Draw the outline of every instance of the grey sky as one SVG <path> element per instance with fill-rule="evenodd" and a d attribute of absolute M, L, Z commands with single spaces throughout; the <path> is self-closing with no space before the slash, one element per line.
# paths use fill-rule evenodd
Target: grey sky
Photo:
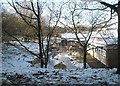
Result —
<path fill-rule="evenodd" d="M 108 3 L 112 3 L 110 2 L 114 3 L 112 2 L 118 2 L 118 0 L 76 0 L 79 1 L 104 1 Z M 44 1 L 51 1 L 56 2 L 65 1 L 69 1 L 67 0 L 41 0 Z M 13 0 L 0 0 L 0 2 L 4 2 L 11 1 Z M 24 1 L 22 0 L 15 0 L 18 1 Z M 77 1 L 75 0 L 68 0 L 71 1 Z M 29 1 L 31 0 L 27 0 L 25 1 Z M 34 1 L 36 0 L 32 0 Z"/>
<path fill-rule="evenodd" d="M 44 2 L 44 1 L 47 1 L 47 2 L 61 2 L 61 1 L 81 1 L 81 0 L 39 0 Z M 118 2 L 118 0 L 101 0 L 111 4 L 116 4 Z M 0 4 L 2 1 L 3 3 L 7 3 L 7 1 L 12 1 L 12 0 L 0 0 Z M 8 9 L 6 9 L 11 12 L 11 10 L 12 8 L 9 7 L 9 8 L 7 7 Z M 23 1 L 23 0 L 16 0 L 17 1 L 19 2 L 19 1 Z M 82 0 L 82 1 L 88 1 L 88 0 Z M 30 0 L 26 0 L 26 1 L 30 1 Z M 37 0 L 33 0 L 33 1 L 37 1 Z M 15 0 L 13 0 L 14 2 Z M 4 4 L 7 5 L 7 4 Z M 90 0 L 89 0 L 90 1 Z"/>

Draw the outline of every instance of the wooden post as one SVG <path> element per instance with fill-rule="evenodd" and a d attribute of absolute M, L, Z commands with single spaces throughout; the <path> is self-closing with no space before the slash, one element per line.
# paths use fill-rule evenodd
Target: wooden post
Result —
<path fill-rule="evenodd" d="M 120 74 L 120 0 L 119 0 L 117 9 L 118 17 L 118 64 L 117 73 Z"/>

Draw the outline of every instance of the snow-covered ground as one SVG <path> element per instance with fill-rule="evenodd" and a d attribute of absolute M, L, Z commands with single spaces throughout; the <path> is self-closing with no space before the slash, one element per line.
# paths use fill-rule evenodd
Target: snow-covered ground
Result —
<path fill-rule="evenodd" d="M 15 81 L 14 79 L 15 77 L 17 81 L 16 75 L 25 75 L 23 76 L 29 78 L 29 80 L 24 82 L 25 83 L 29 82 L 27 83 L 31 84 L 29 83 L 44 84 L 115 84 L 120 85 L 120 75 L 115 74 L 116 68 L 110 69 L 101 68 L 99 69 L 93 69 L 88 66 L 88 68 L 86 69 L 84 69 L 82 64 L 77 62 L 64 52 L 57 55 L 53 58 L 51 58 L 50 63 L 53 63 L 48 65 L 48 68 L 40 68 L 39 64 L 37 64 L 33 67 L 31 67 L 31 64 L 26 61 L 30 61 L 34 59 L 34 56 L 31 55 L 12 46 L 7 46 L 4 44 L 3 43 L 2 66 L 2 70 L 4 83 L 6 82 L 4 81 L 11 83 L 15 83 Z M 64 62 L 66 64 L 67 68 L 68 69 L 54 69 L 53 65 L 60 62 Z M 29 43 L 28 45 L 26 44 L 31 50 L 36 50 L 37 52 L 38 46 L 37 48 L 36 44 Z M 17 83 L 21 81 L 19 79 Z M 14 78 L 10 78 L 13 77 L 14 76 Z M 24 81 L 23 79 L 22 82 Z"/>
<path fill-rule="evenodd" d="M 79 68 L 83 68 L 83 63 L 79 63 L 79 61 L 74 59 L 72 56 L 73 55 L 70 55 L 66 52 L 62 53 L 60 53 L 50 60 L 55 62 L 52 63 L 55 64 L 62 62 L 67 66 L 67 69 L 74 69 Z M 88 67 L 89 67 L 88 63 L 87 66 Z M 58 60 L 55 60 L 56 59 Z"/>
<path fill-rule="evenodd" d="M 3 57 L 2 55 L 3 62 L 2 60 L 3 68 L 3 72 L 13 72 L 23 74 L 25 74 L 31 71 L 34 71 L 39 70 L 40 66 L 41 65 L 37 64 L 33 67 L 31 67 L 31 64 L 26 61 L 32 61 L 35 57 L 31 55 L 30 54 L 18 49 L 13 46 L 8 45 L 10 46 L 8 46 L 4 44 L 3 47 Z M 67 69 L 72 69 L 81 68 L 83 67 L 83 63 L 79 63 L 70 56 L 69 57 L 68 53 L 64 52 L 65 53 L 60 53 L 54 57 L 51 57 L 48 65 L 48 69 L 52 69 L 50 68 L 54 69 L 54 65 L 58 64 L 58 63 L 62 62 L 66 65 Z M 30 50 L 34 50 L 34 52 L 35 52 L 39 51 L 37 50 L 38 48 L 35 43 L 28 43 L 28 46 L 27 44 L 23 44 L 26 45 Z M 89 67 L 88 64 L 87 67 Z"/>

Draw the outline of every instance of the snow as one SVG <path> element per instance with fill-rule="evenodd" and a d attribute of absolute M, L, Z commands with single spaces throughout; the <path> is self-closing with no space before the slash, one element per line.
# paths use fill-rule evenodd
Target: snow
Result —
<path fill-rule="evenodd" d="M 107 30 L 101 30 L 96 36 L 97 39 L 102 39 L 100 40 L 95 40 L 95 44 L 97 44 L 98 41 L 100 45 L 101 44 L 107 45 L 112 44 L 117 44 L 117 29 L 111 29 Z"/>
<path fill-rule="evenodd" d="M 92 32 L 91 38 L 90 38 L 89 42 L 90 44 L 94 44 L 96 46 L 104 46 L 112 44 L 117 44 L 117 40 L 118 36 L 117 33 L 118 35 L 117 29 L 109 28 L 103 28 L 102 30 L 98 31 L 100 30 L 96 31 Z M 63 33 L 65 34 L 61 34 L 61 38 L 66 39 L 69 41 L 71 40 L 76 41 L 77 41 L 76 37 L 74 33 Z M 87 37 L 88 35 L 87 36 L 88 32 L 84 32 L 83 35 L 80 33 L 77 34 L 78 36 L 81 41 L 85 41 L 85 37 L 89 38 Z M 97 32 L 99 31 L 99 33 Z"/>
<path fill-rule="evenodd" d="M 84 65 L 73 60 L 71 62 L 72 57 L 70 56 L 66 53 L 61 53 L 57 55 L 53 58 L 51 56 L 51 58 L 50 62 L 51 64 L 53 60 L 53 64 L 52 65 L 50 64 L 48 66 L 48 68 L 40 68 L 40 65 L 38 64 L 34 65 L 36 66 L 31 67 L 31 64 L 25 61 L 31 61 L 34 57 L 31 55 L 25 52 L 21 51 L 16 48 L 15 48 L 12 46 L 3 44 L 3 51 L 2 60 L 3 58 L 2 65 L 2 71 L 3 73 L 7 73 L 7 75 L 15 75 L 17 72 L 17 74 L 21 74 L 28 77 L 32 79 L 32 81 L 37 83 L 41 83 L 46 84 L 44 83 L 55 84 L 90 84 L 120 84 L 120 75 L 114 74 L 114 73 L 116 70 L 116 68 L 108 69 L 103 68 L 97 69 L 93 69 L 88 66 L 88 68 L 84 69 L 83 66 Z M 60 62 L 64 62 L 67 66 L 67 69 L 55 69 L 54 70 L 53 65 Z M 32 45 L 34 44 L 30 43 L 27 45 L 26 43 L 26 46 L 30 46 L 32 47 L 29 48 L 37 48 L 36 46 L 31 46 Z M 39 74 L 40 72 L 40 75 L 36 75 L 34 74 Z M 75 63 L 76 65 L 72 64 Z M 41 74 L 42 72 L 43 74 L 43 75 Z M 36 49 L 32 49 L 34 50 Z M 57 59 L 59 60 L 56 60 Z"/>
<path fill-rule="evenodd" d="M 80 1 L 91 2 L 95 1 L 102 2 L 102 0 L 101 0 L 82 0 Z"/>
<path fill-rule="evenodd" d="M 21 52 L 17 49 L 12 46 L 6 46 L 5 48 L 3 44 L 4 49 L 3 47 L 3 56 L 2 57 L 3 61 L 2 62 L 3 66 L 2 69 L 3 67 L 3 72 L 9 72 L 7 71 L 11 72 L 15 72 L 18 73 L 23 74 L 27 72 L 28 72 L 30 65 L 30 64 L 25 61 L 27 60 L 29 60 L 27 61 L 32 60 L 32 56 L 26 54 L 22 52 Z"/>
<path fill-rule="evenodd" d="M 35 57 L 31 55 L 22 51 L 18 50 L 19 49 L 12 47 L 14 46 L 9 46 L 3 45 L 4 49 L 3 47 L 3 60 L 2 65 L 3 63 L 3 71 L 8 72 L 6 71 L 13 72 L 24 74 L 29 72 L 29 70 L 36 70 L 36 68 L 32 67 L 31 68 L 31 64 L 26 61 L 32 61 L 34 58 Z M 68 66 L 66 67 L 70 69 L 74 68 L 78 68 L 82 67 L 81 68 L 83 67 L 83 63 L 79 63 L 75 61 L 71 60 L 73 61 L 70 60 L 71 56 L 67 56 L 69 55 L 66 53 L 61 53 L 57 55 L 53 58 L 51 56 L 50 60 L 49 64 L 50 63 L 49 67 L 53 69 L 54 65 L 58 64 L 58 63 L 63 62 Z M 29 44 L 31 43 L 28 43 L 23 45 L 27 46 L 30 50 L 32 50 L 37 51 L 38 47 L 33 43 Z M 39 65 L 35 65 L 35 67 L 37 67 L 39 69 L 40 66 Z M 75 65 L 72 64 L 74 63 Z M 59 60 L 56 60 L 57 59 Z M 78 66 L 75 66 L 76 65 Z"/>
<path fill-rule="evenodd" d="M 61 34 L 61 38 L 72 39 L 76 39 L 76 35 L 73 33 L 63 33 L 65 34 Z M 84 39 L 84 38 L 81 33 L 79 33 L 77 34 L 79 38 Z M 85 36 L 88 34 L 83 34 Z"/>
<path fill-rule="evenodd" d="M 61 53 L 63 54 L 58 54 L 58 56 L 57 57 L 59 61 L 64 62 L 69 69 L 79 68 L 83 68 L 83 63 L 79 63 L 76 59 L 75 61 L 75 57 L 74 59 L 72 55 L 71 56 L 66 53 Z M 88 67 L 89 67 L 88 63 L 87 66 Z M 56 58 L 55 56 L 54 58 Z M 73 54 L 74 54 L 74 53 L 73 52 Z"/>

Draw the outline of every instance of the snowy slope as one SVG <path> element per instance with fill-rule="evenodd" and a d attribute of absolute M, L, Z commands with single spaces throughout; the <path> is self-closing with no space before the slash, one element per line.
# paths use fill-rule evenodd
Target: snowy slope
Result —
<path fill-rule="evenodd" d="M 7 74 L 2 78 L 6 79 L 10 79 L 8 78 L 7 77 L 11 75 L 15 75 L 18 74 L 23 75 L 30 78 L 32 81 L 33 82 L 41 84 L 46 84 L 44 83 L 53 84 L 120 84 L 120 75 L 114 74 L 114 73 L 116 70 L 116 68 L 110 69 L 100 68 L 102 69 L 90 69 L 92 68 L 83 69 L 81 64 L 80 67 L 75 66 L 77 65 L 73 65 L 69 58 L 68 59 L 66 54 L 57 54 L 59 55 L 54 58 L 58 58 L 58 61 L 66 61 L 68 66 L 70 66 L 66 69 L 55 69 L 54 70 L 53 65 L 49 65 L 48 68 L 40 68 L 39 64 L 34 66 L 35 67 L 31 67 L 31 64 L 26 62 L 27 61 L 31 61 L 34 57 L 31 55 L 27 53 L 25 53 L 11 46 L 9 46 L 3 45 L 3 53 L 2 60 L 3 58 L 2 65 L 2 70 L 3 74 Z M 66 58 L 61 58 L 62 56 Z M 14 81 L 15 80 L 11 81 L 14 82 Z"/>

